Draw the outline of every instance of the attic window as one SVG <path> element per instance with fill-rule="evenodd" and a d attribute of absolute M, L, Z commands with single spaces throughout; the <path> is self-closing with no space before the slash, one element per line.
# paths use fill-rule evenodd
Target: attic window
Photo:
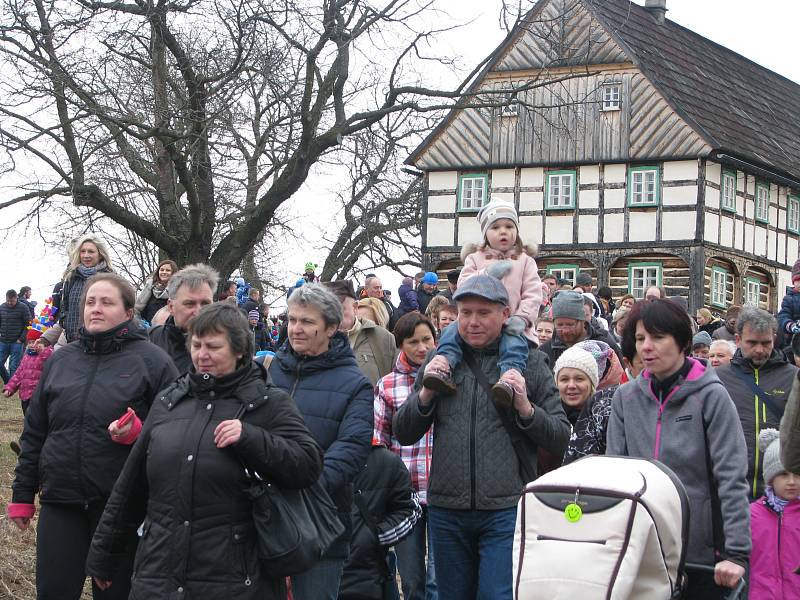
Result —
<path fill-rule="evenodd" d="M 506 99 L 506 103 L 502 106 L 500 111 L 501 117 L 517 117 L 518 115 L 519 101 L 516 94 L 510 94 Z"/>
<path fill-rule="evenodd" d="M 621 83 L 607 83 L 602 85 L 602 111 L 615 111 L 621 109 Z"/>

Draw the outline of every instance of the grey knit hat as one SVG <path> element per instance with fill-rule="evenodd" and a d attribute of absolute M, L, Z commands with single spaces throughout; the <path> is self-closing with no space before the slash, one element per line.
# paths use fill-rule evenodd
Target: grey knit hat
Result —
<path fill-rule="evenodd" d="M 568 318 L 580 321 L 586 321 L 586 314 L 583 307 L 584 305 L 583 294 L 571 291 L 561 291 L 553 300 L 551 314 L 553 319 L 560 318 Z"/>
<path fill-rule="evenodd" d="M 770 485 L 775 476 L 786 470 L 780 460 L 780 434 L 778 430 L 774 429 L 763 429 L 760 433 L 758 441 L 759 447 L 763 454 L 763 477 L 765 484 Z"/>
<path fill-rule="evenodd" d="M 519 223 L 517 212 L 513 203 L 503 200 L 493 199 L 479 211 L 477 216 L 483 237 L 486 238 L 486 234 L 491 225 L 496 221 L 503 218 L 511 220 L 518 229 Z"/>
<path fill-rule="evenodd" d="M 711 336 L 705 331 L 701 331 L 694 335 L 692 342 L 692 347 L 703 345 L 711 347 L 712 340 Z"/>

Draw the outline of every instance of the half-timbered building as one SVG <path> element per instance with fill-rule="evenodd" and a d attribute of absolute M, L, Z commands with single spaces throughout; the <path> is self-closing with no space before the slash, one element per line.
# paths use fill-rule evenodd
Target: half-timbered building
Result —
<path fill-rule="evenodd" d="M 790 281 L 790 268 L 797 258 L 800 229 L 800 88 L 797 84 L 663 17 L 666 0 L 646 0 L 646 7 L 626 0 L 540 0 L 523 22 L 490 57 L 486 67 L 469 86 L 473 93 L 495 89 L 514 90 L 504 106 L 461 106 L 452 111 L 407 160 L 424 174 L 426 185 L 422 244 L 425 267 L 442 273 L 458 265 L 460 245 L 481 240 L 475 212 L 492 197 L 512 200 L 519 209 L 521 239 L 540 244 L 539 267 L 569 280 L 584 270 L 593 275 L 597 286 L 610 285 L 616 297 L 628 292 L 640 297 L 651 284 L 665 287 L 668 295 L 686 297 L 691 310 L 706 306 L 719 312 L 729 305 L 751 303 L 773 311 Z"/>

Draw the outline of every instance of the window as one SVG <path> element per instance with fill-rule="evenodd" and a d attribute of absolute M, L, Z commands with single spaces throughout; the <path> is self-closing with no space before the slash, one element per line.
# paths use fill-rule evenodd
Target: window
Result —
<path fill-rule="evenodd" d="M 632 263 L 629 265 L 628 292 L 638 299 L 643 299 L 645 292 L 649 287 L 654 286 L 661 287 L 662 273 L 662 267 L 661 263 Z"/>
<path fill-rule="evenodd" d="M 621 110 L 621 84 L 617 83 L 611 83 L 609 84 L 604 84 L 602 88 L 602 110 L 605 111 Z"/>
<path fill-rule="evenodd" d="M 484 206 L 487 202 L 487 190 L 488 176 L 484 174 L 478 175 L 465 175 L 460 177 L 459 184 L 459 204 L 460 210 L 478 210 Z"/>
<path fill-rule="evenodd" d="M 769 207 L 769 189 L 768 185 L 762 184 L 757 184 L 756 187 L 755 210 L 755 220 L 759 222 L 768 223 Z"/>
<path fill-rule="evenodd" d="M 745 292 L 745 304 L 760 307 L 761 283 L 758 279 L 751 278 L 747 278 Z"/>
<path fill-rule="evenodd" d="M 712 268 L 711 279 L 711 304 L 721 308 L 727 308 L 727 296 L 728 272 L 724 269 L 716 266 Z"/>
<path fill-rule="evenodd" d="M 736 176 L 735 172 L 723 171 L 722 176 L 722 182 L 720 193 L 720 204 L 722 209 L 734 212 L 736 211 Z"/>
<path fill-rule="evenodd" d="M 800 198 L 791 196 L 788 197 L 788 212 L 787 229 L 791 232 L 800 234 Z"/>
<path fill-rule="evenodd" d="M 579 273 L 579 266 L 574 264 L 555 264 L 547 267 L 547 274 L 554 275 L 557 279 L 562 280 L 562 279 L 567 281 L 574 286 L 577 274 Z"/>
<path fill-rule="evenodd" d="M 557 209 L 574 208 L 575 204 L 575 191 L 576 171 L 551 171 L 547 173 L 546 187 L 547 209 Z"/>
<path fill-rule="evenodd" d="M 630 207 L 641 206 L 654 206 L 658 204 L 659 198 L 659 173 L 656 167 L 649 166 L 647 167 L 631 167 L 629 171 L 628 186 L 629 190 L 628 195 L 628 203 Z"/>

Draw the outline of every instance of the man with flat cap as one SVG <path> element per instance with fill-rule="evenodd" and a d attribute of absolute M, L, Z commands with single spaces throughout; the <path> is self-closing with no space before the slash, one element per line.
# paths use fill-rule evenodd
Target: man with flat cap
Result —
<path fill-rule="evenodd" d="M 440 371 L 448 366 L 445 358 L 431 353 L 420 369 L 412 394 L 394 417 L 393 432 L 402 445 L 413 445 L 433 424 L 435 434 L 428 491 L 429 520 L 435 563 L 443 567 L 436 572 L 440 600 L 469 600 L 477 598 L 512 599 L 512 549 L 518 499 L 525 483 L 536 478 L 535 456 L 539 445 L 556 455 L 563 455 L 569 436 L 569 426 L 544 355 L 537 351 L 530 352 L 524 374 L 511 371 L 506 376 L 514 389 L 513 403 L 509 409 L 497 408 L 488 392 L 500 375 L 498 364 L 499 342 L 503 325 L 510 315 L 507 292 L 499 280 L 487 275 L 476 275 L 460 285 L 453 296 L 458 308 L 457 321 L 464 357 L 451 374 L 457 390 L 449 394 L 438 393 L 421 385 L 426 370 Z"/>

